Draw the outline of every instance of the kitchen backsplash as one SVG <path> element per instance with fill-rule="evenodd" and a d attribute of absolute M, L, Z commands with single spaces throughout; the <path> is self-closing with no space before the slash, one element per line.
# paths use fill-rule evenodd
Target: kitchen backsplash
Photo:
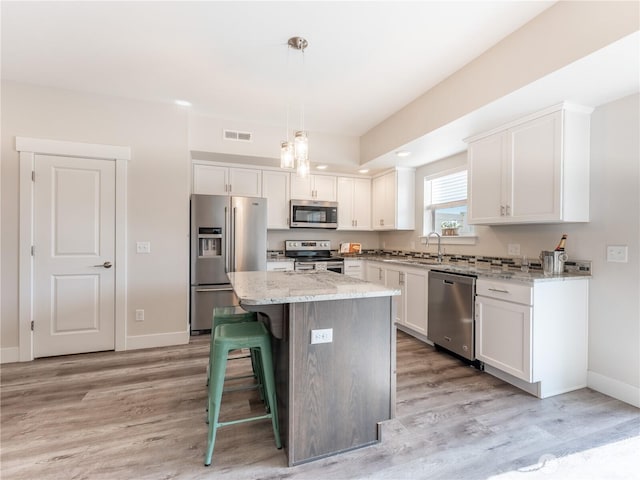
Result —
<path fill-rule="evenodd" d="M 442 262 L 452 264 L 481 266 L 484 264 L 488 268 L 494 268 L 501 267 L 504 269 L 515 269 L 520 270 L 522 265 L 522 258 L 516 257 L 474 256 L 470 255 L 444 254 Z M 425 252 L 395 250 L 375 249 L 364 250 L 359 254 L 341 254 L 337 249 L 332 251 L 332 255 L 350 258 L 365 258 L 373 256 L 396 257 L 402 257 L 416 259 L 437 259 L 437 255 Z M 585 260 L 567 260 L 564 265 L 566 272 L 579 273 L 590 275 L 592 262 Z M 280 258 L 284 256 L 284 250 L 267 250 L 267 258 Z M 529 260 L 529 269 L 542 271 L 542 266 L 538 258 Z"/>

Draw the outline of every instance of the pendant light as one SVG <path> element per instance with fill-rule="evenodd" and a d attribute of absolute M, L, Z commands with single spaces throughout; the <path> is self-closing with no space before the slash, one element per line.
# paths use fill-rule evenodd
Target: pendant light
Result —
<path fill-rule="evenodd" d="M 287 130 L 286 141 L 281 142 L 280 166 L 284 169 L 293 169 L 295 166 L 298 175 L 303 177 L 308 175 L 310 169 L 309 160 L 308 139 L 307 134 L 304 128 L 304 103 L 301 99 L 301 130 L 296 131 L 293 142 L 289 141 L 289 102 L 287 102 Z M 288 49 L 292 48 L 302 52 L 303 62 L 304 69 L 304 51 L 308 44 L 307 40 L 301 37 L 292 37 L 287 41 Z"/>

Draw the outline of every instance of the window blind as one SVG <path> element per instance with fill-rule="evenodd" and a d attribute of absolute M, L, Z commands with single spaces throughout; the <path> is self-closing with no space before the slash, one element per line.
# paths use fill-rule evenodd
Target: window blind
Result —
<path fill-rule="evenodd" d="M 463 201 L 467 199 L 467 170 L 462 171 L 440 177 L 431 180 L 431 200 L 430 204 L 434 205 L 453 202 Z"/>

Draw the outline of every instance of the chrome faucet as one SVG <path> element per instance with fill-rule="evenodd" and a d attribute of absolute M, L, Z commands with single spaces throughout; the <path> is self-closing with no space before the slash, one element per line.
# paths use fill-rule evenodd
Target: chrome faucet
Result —
<path fill-rule="evenodd" d="M 437 259 L 438 263 L 442 263 L 443 257 L 442 258 L 441 247 L 441 235 L 435 231 L 431 231 L 427 236 L 427 241 L 426 245 L 429 246 L 429 240 L 432 235 L 436 235 L 438 240 L 437 249 Z"/>

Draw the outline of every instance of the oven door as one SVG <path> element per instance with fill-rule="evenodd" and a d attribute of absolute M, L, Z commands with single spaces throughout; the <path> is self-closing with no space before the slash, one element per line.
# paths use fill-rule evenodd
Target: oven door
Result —
<path fill-rule="evenodd" d="M 337 202 L 327 202 L 300 200 L 291 200 L 290 217 L 290 227 L 297 228 L 318 228 L 337 229 Z"/>
<path fill-rule="evenodd" d="M 329 271 L 342 274 L 344 273 L 344 262 L 342 261 L 330 261 L 326 262 L 326 270 Z"/>
<path fill-rule="evenodd" d="M 310 271 L 315 270 L 316 263 L 312 262 L 304 262 L 296 261 L 294 264 L 294 270 L 297 271 Z"/>

